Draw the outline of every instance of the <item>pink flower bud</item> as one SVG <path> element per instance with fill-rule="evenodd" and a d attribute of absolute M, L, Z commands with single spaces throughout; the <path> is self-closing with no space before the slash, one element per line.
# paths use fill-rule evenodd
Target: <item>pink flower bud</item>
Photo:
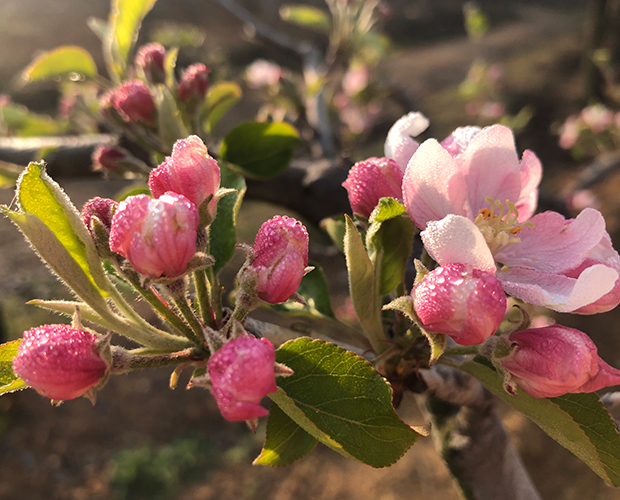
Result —
<path fill-rule="evenodd" d="M 165 81 L 165 66 L 166 50 L 160 43 L 150 43 L 141 47 L 138 52 L 135 59 L 135 65 L 143 72 L 146 79 L 150 82 L 156 84 L 163 84 Z"/>
<path fill-rule="evenodd" d="M 13 370 L 19 377 L 45 397 L 55 400 L 69 400 L 81 396 L 96 385 L 108 370 L 108 364 L 99 354 L 96 347 L 97 337 L 91 333 L 62 324 L 52 324 L 33 328 L 25 332 L 23 340 L 18 349 L 18 354 L 13 360 Z"/>
<path fill-rule="evenodd" d="M 513 332 L 508 339 L 516 346 L 510 355 L 495 360 L 500 366 L 510 374 L 512 381 L 519 385 L 524 391 L 536 398 L 560 396 L 569 393 L 591 392 L 620 383 L 620 371 L 610 366 L 598 356 L 596 346 L 586 334 L 578 330 L 558 325 L 539 328 Z"/>
<path fill-rule="evenodd" d="M 256 291 L 260 299 L 272 304 L 284 302 L 296 291 L 300 284 L 308 264 L 308 234 L 306 228 L 297 220 L 284 216 L 277 216 L 263 223 L 257 234 L 254 244 L 254 259 L 250 265 L 257 272 L 257 282 Z"/>
<path fill-rule="evenodd" d="M 476 269 L 470 270 L 462 264 L 448 264 L 434 270 L 415 286 L 411 293 L 416 313 L 427 331 L 450 335 L 459 345 L 476 345 L 482 343 L 497 330 L 503 320 L 506 309 L 506 298 L 502 286 L 493 273 L 488 273 Z"/>
<path fill-rule="evenodd" d="M 164 276 L 171 278 L 182 275 L 196 250 L 196 242 L 199 217 L 197 208 L 184 196 L 169 192 L 161 196 L 157 199 L 153 199 L 146 195 L 131 196 L 120 203 L 112 221 L 110 237 L 110 249 L 126 257 L 137 272 L 155 278 Z"/>
<path fill-rule="evenodd" d="M 114 109 L 122 118 L 125 122 L 132 123 L 140 122 L 151 123 L 154 121 L 155 113 L 155 104 L 153 96 L 147 86 L 141 80 L 131 80 L 124 83 L 119 87 L 113 90 L 110 96 L 107 98 Z M 105 104 L 106 95 L 101 104 Z"/>
<path fill-rule="evenodd" d="M 210 70 L 203 64 L 199 63 L 189 66 L 184 72 L 178 86 L 178 96 L 181 102 L 188 104 L 198 104 L 202 102 L 206 94 L 209 84 L 209 76 Z"/>
<path fill-rule="evenodd" d="M 196 136 L 191 136 L 185 139 L 178 140 L 174 145 L 172 153 L 161 165 L 150 173 L 148 184 L 153 196 L 157 198 L 168 191 L 183 195 L 198 207 L 210 196 L 214 196 L 220 186 L 220 169 L 216 161 L 209 155 L 206 147 L 200 138 Z M 209 211 L 212 217 L 215 217 L 216 203 L 213 198 L 209 204 Z"/>
<path fill-rule="evenodd" d="M 111 199 L 96 197 L 87 202 L 82 209 L 81 216 L 84 223 L 91 233 L 93 235 L 91 225 L 93 217 L 96 217 L 103 227 L 109 232 L 111 228 L 112 219 L 115 211 L 118 206 L 117 202 Z"/>
<path fill-rule="evenodd" d="M 364 161 L 356 163 L 350 170 L 346 181 L 342 184 L 347 191 L 350 204 L 354 212 L 368 218 L 382 197 L 391 197 L 402 201 L 402 193 L 401 186 L 403 178 L 403 172 L 394 160 L 386 158 L 377 158 L 373 157 Z"/>
<path fill-rule="evenodd" d="M 260 405 L 262 398 L 268 394 L 276 392 L 277 388 L 275 380 L 275 350 L 272 344 L 266 338 L 259 339 L 247 334 L 242 335 L 226 343 L 212 355 L 208 362 L 208 371 L 212 385 L 211 391 L 224 418 L 230 421 L 238 421 L 249 420 L 268 415 L 269 411 Z"/>
<path fill-rule="evenodd" d="M 102 170 L 115 173 L 120 173 L 125 171 L 129 162 L 133 159 L 133 155 L 128 151 L 121 147 L 109 145 L 101 145 L 96 147 L 91 156 L 94 171 Z"/>

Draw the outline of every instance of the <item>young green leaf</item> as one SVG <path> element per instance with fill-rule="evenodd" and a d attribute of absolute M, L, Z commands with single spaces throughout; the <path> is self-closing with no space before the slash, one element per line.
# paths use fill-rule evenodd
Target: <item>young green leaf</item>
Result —
<path fill-rule="evenodd" d="M 318 8 L 305 5 L 297 5 L 289 4 L 283 5 L 280 9 L 280 15 L 282 19 L 296 25 L 324 33 L 329 33 L 331 30 L 331 18 L 327 12 Z"/>
<path fill-rule="evenodd" d="M 165 83 L 168 88 L 175 88 L 175 71 L 177 60 L 179 50 L 177 46 L 173 48 L 169 49 L 166 53 L 164 64 L 165 76 Z"/>
<path fill-rule="evenodd" d="M 297 292 L 306 301 L 306 305 L 290 300 L 284 303 L 272 305 L 272 308 L 283 314 L 300 315 L 314 317 L 324 317 L 335 318 L 331 305 L 328 284 L 324 272 L 318 264 L 310 261 L 308 265 L 315 268 L 303 277 Z"/>
<path fill-rule="evenodd" d="M 95 62 L 89 52 L 78 46 L 62 46 L 42 54 L 35 59 L 22 73 L 21 77 L 24 82 L 29 82 L 47 79 L 62 75 L 74 73 L 80 74 L 89 77 L 93 77 L 97 75 L 97 68 Z"/>
<path fill-rule="evenodd" d="M 519 389 L 517 396 L 511 396 L 503 388 L 503 378 L 489 366 L 475 361 L 468 361 L 458 366 L 464 371 L 477 378 L 492 392 L 528 417 L 551 437 L 578 457 L 606 482 L 615 486 L 620 486 L 620 436 L 613 421 L 595 393 L 579 394 L 568 394 L 555 398 L 534 398 Z"/>
<path fill-rule="evenodd" d="M 303 457 L 309 453 L 315 447 L 317 440 L 305 431 L 290 418 L 273 402 L 270 407 L 270 411 L 267 423 L 266 440 L 260 455 L 255 459 L 254 464 L 274 466 L 286 466 Z"/>
<path fill-rule="evenodd" d="M 344 248 L 349 282 L 350 294 L 354 309 L 366 336 L 378 354 L 384 351 L 388 346 L 383 329 L 381 318 L 381 298 L 378 292 L 378 285 L 373 264 L 366 252 L 361 236 L 349 216 L 345 214 L 346 231 L 344 241 Z"/>
<path fill-rule="evenodd" d="M 326 218 L 320 221 L 320 226 L 329 236 L 338 249 L 344 253 L 344 248 L 345 224 L 344 216 L 334 216 L 336 217 Z"/>
<path fill-rule="evenodd" d="M 113 46 L 118 55 L 124 63 L 127 59 L 130 51 L 137 38 L 140 27 L 144 18 L 153 7 L 157 0 L 112 0 L 112 4 L 110 18 L 110 25 L 112 26 L 113 38 Z"/>
<path fill-rule="evenodd" d="M 292 369 L 295 373 L 289 377 L 282 377 L 277 379 L 280 390 L 270 397 L 288 417 L 316 439 L 342 454 L 356 459 L 374 467 L 384 467 L 395 463 L 419 437 L 418 433 L 401 421 L 391 405 L 392 393 L 389 385 L 364 358 L 335 345 L 319 340 L 301 338 L 283 344 L 276 352 L 276 360 Z"/>
<path fill-rule="evenodd" d="M 215 274 L 219 273 L 225 265 L 234 255 L 236 242 L 236 220 L 240 207 L 241 203 L 246 191 L 245 179 L 235 173 L 222 161 L 217 161 L 220 167 L 221 177 L 220 185 L 224 188 L 236 189 L 239 192 L 229 194 L 220 199 L 217 206 L 217 214 L 215 219 L 209 228 L 209 253 L 215 258 L 215 264 L 213 268 Z"/>
<path fill-rule="evenodd" d="M 161 138 L 164 144 L 171 151 L 174 144 L 177 140 L 188 136 L 189 134 L 183 123 L 179 109 L 173 96 L 168 88 L 161 87 L 161 93 L 159 97 L 158 116 L 158 127 Z"/>
<path fill-rule="evenodd" d="M 412 220 L 406 215 L 404 207 L 398 202 L 391 198 L 381 198 L 379 204 L 374 210 L 369 219 L 371 224 L 366 236 L 366 244 L 370 258 L 375 268 L 379 270 L 379 294 L 384 295 L 390 293 L 402 282 L 406 268 L 407 262 L 412 250 L 415 227 Z"/>
<path fill-rule="evenodd" d="M 10 342 L 0 345 L 0 395 L 27 388 L 27 384 L 16 375 L 13 370 L 12 365 L 13 358 L 17 355 L 18 348 L 22 340 L 20 339 L 15 341 Z"/>
<path fill-rule="evenodd" d="M 220 151 L 222 159 L 238 166 L 241 172 L 245 177 L 257 179 L 266 179 L 280 174 L 288 165 L 292 158 L 294 149 L 300 144 L 299 134 L 295 128 L 285 123 L 270 123 L 246 122 L 232 129 L 225 137 L 222 143 Z"/>
<path fill-rule="evenodd" d="M 203 113 L 206 118 L 204 125 L 207 132 L 212 132 L 223 116 L 238 102 L 241 97 L 242 93 L 241 89 L 238 84 L 231 82 L 219 82 L 210 88 L 206 96 Z"/>
<path fill-rule="evenodd" d="M 16 135 L 21 137 L 47 136 L 60 134 L 63 130 L 63 126 L 49 116 L 37 114 L 32 112 L 25 107 L 17 104 L 10 103 L 0 107 L 0 122 L 3 122 Z"/>

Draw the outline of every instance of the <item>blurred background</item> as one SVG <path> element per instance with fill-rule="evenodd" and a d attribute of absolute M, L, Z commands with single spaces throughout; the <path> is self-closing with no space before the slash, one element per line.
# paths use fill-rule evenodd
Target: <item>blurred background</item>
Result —
<path fill-rule="evenodd" d="M 533 149 L 544 164 L 540 209 L 555 209 L 571 217 L 589 205 L 602 210 L 616 246 L 620 245 L 620 100 L 620 0 L 480 0 L 476 3 L 457 0 L 383 0 L 377 7 L 378 19 L 358 52 L 339 69 L 342 86 L 327 97 L 336 129 L 338 156 L 352 162 L 383 154 L 385 135 L 395 120 L 408 111 L 421 111 L 432 121 L 428 135 L 442 139 L 458 126 L 501 122 L 514 128 L 518 150 Z M 319 446 L 309 456 L 282 470 L 250 465 L 260 450 L 264 427 L 254 436 L 245 425 L 224 422 L 207 392 L 168 389 L 169 370 L 163 369 L 111 378 L 94 408 L 83 398 L 55 408 L 32 390 L 0 397 L 0 499 L 170 499 L 199 500 L 222 499 L 326 500 L 337 499 L 458 499 L 458 492 L 429 438 L 420 440 L 393 468 L 377 470 L 355 463 Z M 229 0 L 159 0 L 144 21 L 137 46 L 150 41 L 180 47 L 178 66 L 204 61 L 214 78 L 238 81 L 244 95 L 222 122 L 221 129 L 257 117 L 295 118 L 297 111 L 285 85 L 301 85 L 303 64 L 296 52 L 272 41 L 231 12 Z M 92 53 L 101 71 L 104 67 L 100 41 L 87 25 L 88 17 L 107 18 L 109 0 L 0 0 L 0 157 L 10 162 L 17 144 L 10 138 L 36 135 L 77 134 L 92 125 L 62 122 L 71 92 L 53 82 L 25 84 L 17 77 L 38 53 L 62 45 L 80 45 Z M 32 299 L 70 298 L 68 293 L 38 259 L 7 219 L 0 221 L 0 333 L 3 341 L 19 338 L 25 329 L 59 320 L 25 303 Z M 593 472 L 522 416 L 499 405 L 505 422 L 543 499 L 620 499 L 619 492 L 607 488 Z M 236 1 L 272 32 L 328 50 L 328 36 L 310 22 L 296 23 L 283 1 Z M 52 173 L 78 207 L 94 196 L 112 196 L 128 185 L 126 179 L 100 179 L 86 162 Z M 588 317 L 557 315 L 557 321 L 588 333 L 598 345 L 601 356 L 612 365 L 620 366 L 619 311 Z M 325 267 L 338 314 L 347 316 L 345 261 L 316 227 L 310 227 L 313 257 Z M 242 206 L 239 240 L 251 242 L 261 222 L 274 213 L 295 213 L 255 200 Z M 257 60 L 269 61 L 278 73 L 278 87 L 254 80 L 250 69 Z M 398 411 L 409 424 L 424 423 L 412 397 L 406 397 Z M 22 110 L 36 126 L 32 134 L 2 114 L 2 108 Z M 13 187 L 0 188 L 0 203 L 11 203 Z M 305 4 L 325 10 L 322 0 L 314 0 Z"/>

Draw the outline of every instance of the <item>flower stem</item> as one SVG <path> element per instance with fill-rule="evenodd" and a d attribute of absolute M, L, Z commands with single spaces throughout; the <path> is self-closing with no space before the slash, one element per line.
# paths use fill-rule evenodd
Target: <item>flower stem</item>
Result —
<path fill-rule="evenodd" d="M 159 355 L 136 355 L 117 346 L 112 346 L 112 373 L 125 373 L 129 371 L 142 369 L 168 366 L 194 362 L 199 363 L 208 357 L 208 351 L 201 351 L 194 348 L 188 348 L 181 351 Z"/>
<path fill-rule="evenodd" d="M 475 346 L 459 346 L 449 347 L 445 349 L 443 355 L 462 355 L 479 354 L 479 346 Z"/>
<path fill-rule="evenodd" d="M 216 322 L 214 313 L 209 298 L 209 292 L 205 272 L 203 269 L 198 271 L 194 272 L 194 280 L 196 292 L 196 296 L 198 303 L 199 309 L 203 323 L 213 328 L 216 328 Z"/>
<path fill-rule="evenodd" d="M 180 297 L 171 297 L 175 305 L 181 313 L 184 319 L 190 324 L 192 334 L 187 337 L 198 345 L 204 345 L 204 336 L 203 329 L 193 310 L 188 303 L 186 297 L 182 296 Z"/>

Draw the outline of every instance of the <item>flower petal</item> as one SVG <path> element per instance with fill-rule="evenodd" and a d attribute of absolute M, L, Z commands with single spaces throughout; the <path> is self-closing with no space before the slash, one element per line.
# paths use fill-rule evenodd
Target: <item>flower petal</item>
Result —
<path fill-rule="evenodd" d="M 589 251 L 598 244 L 605 233 L 605 222 L 602 215 L 596 209 L 586 208 L 576 218 L 568 221 L 561 215 L 555 212 L 544 212 L 533 217 L 530 221 L 535 227 L 523 227 L 519 235 L 521 242 L 510 246 L 496 254 L 496 260 L 510 267 L 521 267 L 549 273 L 560 273 L 577 267 L 584 259 Z"/>
<path fill-rule="evenodd" d="M 507 200 L 514 202 L 518 200 L 521 189 L 521 177 L 519 163 L 512 131 L 506 127 L 499 125 L 494 125 L 484 129 L 475 135 L 463 153 L 456 158 L 465 178 L 467 185 L 468 198 L 473 217 L 482 208 L 488 208 L 486 197 L 503 202 Z"/>
<path fill-rule="evenodd" d="M 422 240 L 426 249 L 434 260 L 441 265 L 453 263 L 458 263 L 488 272 L 495 272 L 495 265 L 493 257 L 483 236 L 475 224 L 465 217 L 456 215 L 448 215 L 442 220 L 429 222 L 426 230 L 421 233 Z"/>
<path fill-rule="evenodd" d="M 463 175 L 452 156 L 434 139 L 429 139 L 420 146 L 407 165 L 403 181 L 403 200 L 408 213 L 418 227 L 425 228 L 428 221 L 435 220 L 440 220 L 449 214 L 453 214 L 466 216 L 470 215 L 467 205 L 467 187 Z"/>
<path fill-rule="evenodd" d="M 532 304 L 547 307 L 559 312 L 572 312 L 596 301 L 613 289 L 618 276 L 618 272 L 600 263 L 584 270 L 577 279 L 562 275 L 521 268 L 514 268 L 497 272 L 497 278 L 501 281 L 505 291 L 510 295 Z"/>
<path fill-rule="evenodd" d="M 519 222 L 527 221 L 534 213 L 537 207 L 538 189 L 542 176 L 542 166 L 540 161 L 536 155 L 530 150 L 525 150 L 523 153 L 520 166 L 521 184 L 521 192 L 519 198 L 516 203 L 516 207 L 519 212 Z"/>
<path fill-rule="evenodd" d="M 384 147 L 385 155 L 387 158 L 394 159 L 404 171 L 410 159 L 417 149 L 420 144 L 411 138 L 417 136 L 429 127 L 429 121 L 422 113 L 416 112 L 411 112 L 398 119 L 389 130 Z"/>

